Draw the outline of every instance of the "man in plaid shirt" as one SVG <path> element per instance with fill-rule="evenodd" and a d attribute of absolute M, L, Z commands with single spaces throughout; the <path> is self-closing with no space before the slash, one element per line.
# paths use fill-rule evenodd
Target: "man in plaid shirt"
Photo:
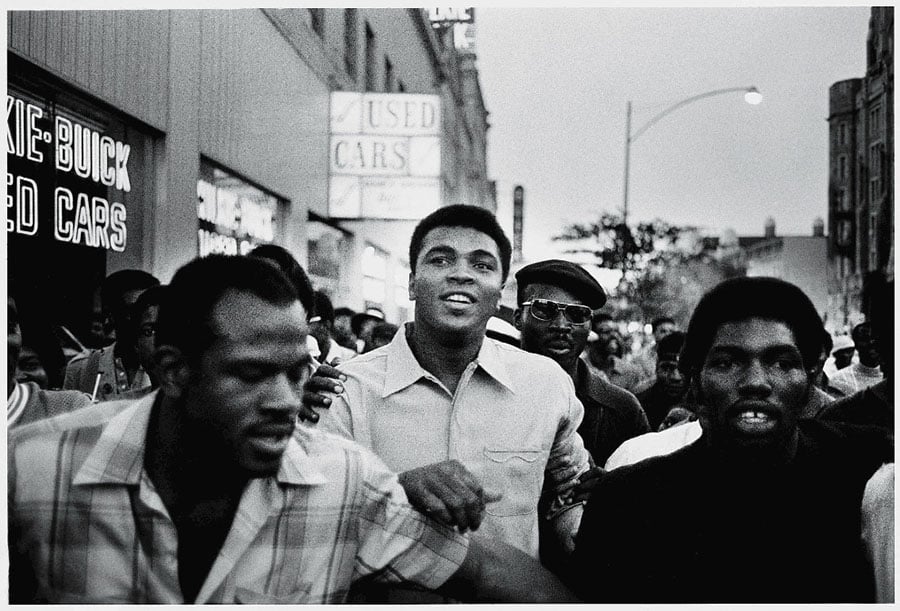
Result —
<path fill-rule="evenodd" d="M 278 270 L 262 261 L 241 257 L 212 256 L 189 263 L 176 274 L 160 310 L 156 356 L 160 390 L 139 400 L 104 403 L 20 428 L 10 435 L 8 451 L 8 492 L 10 551 L 10 602 L 131 603 L 342 602 L 352 582 L 362 578 L 386 582 L 408 582 L 469 598 L 493 600 L 567 600 L 570 594 L 532 559 L 508 546 L 479 543 L 411 509 L 397 479 L 378 458 L 354 443 L 317 431 L 293 432 L 301 403 L 299 391 L 309 366 L 306 315 L 295 290 Z"/>

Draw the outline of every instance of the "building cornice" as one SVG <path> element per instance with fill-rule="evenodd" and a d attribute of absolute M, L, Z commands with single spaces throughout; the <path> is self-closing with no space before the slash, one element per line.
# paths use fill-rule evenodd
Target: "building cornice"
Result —
<path fill-rule="evenodd" d="M 427 51 L 439 83 L 446 79 L 446 75 L 443 64 L 441 60 L 440 44 L 427 17 L 424 9 L 420 8 L 408 8 L 407 10 Z"/>

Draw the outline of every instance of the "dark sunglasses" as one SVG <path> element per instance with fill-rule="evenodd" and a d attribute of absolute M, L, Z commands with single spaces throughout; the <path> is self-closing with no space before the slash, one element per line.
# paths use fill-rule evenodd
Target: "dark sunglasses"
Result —
<path fill-rule="evenodd" d="M 529 306 L 531 314 L 535 319 L 545 322 L 554 320 L 559 312 L 562 311 L 566 319 L 573 324 L 584 324 L 590 322 L 592 315 L 592 310 L 588 306 L 576 304 L 562 303 L 544 299 L 536 299 L 524 302 L 521 306 Z"/>

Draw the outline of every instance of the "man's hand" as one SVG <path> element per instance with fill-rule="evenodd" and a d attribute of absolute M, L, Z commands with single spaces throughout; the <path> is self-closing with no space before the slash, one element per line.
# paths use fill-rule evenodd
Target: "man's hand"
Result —
<path fill-rule="evenodd" d="M 339 382 L 346 381 L 346 376 L 333 366 L 322 364 L 308 380 L 304 386 L 303 401 L 299 416 L 301 420 L 307 420 L 313 423 L 319 422 L 319 415 L 313 408 L 329 408 L 332 400 L 326 393 L 340 394 L 343 390 L 343 386 Z"/>
<path fill-rule="evenodd" d="M 460 532 L 478 529 L 482 520 L 486 503 L 494 502 L 502 499 L 502 494 L 494 494 L 484 491 L 474 475 L 455 459 L 410 470 L 399 474 L 399 482 L 403 487 L 411 504 L 420 511 L 442 522 L 457 527 Z"/>
<path fill-rule="evenodd" d="M 573 490 L 570 497 L 567 498 L 567 504 L 572 504 L 584 501 L 585 502 L 589 499 L 594 488 L 606 472 L 601 466 L 595 466 L 584 472 L 579 478 L 578 483 Z"/>

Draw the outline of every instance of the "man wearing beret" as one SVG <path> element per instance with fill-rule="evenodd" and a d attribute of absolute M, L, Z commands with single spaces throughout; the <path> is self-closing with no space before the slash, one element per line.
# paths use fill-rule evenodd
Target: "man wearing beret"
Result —
<path fill-rule="evenodd" d="M 574 384 L 576 397 L 584 405 L 584 417 L 577 430 L 596 465 L 602 466 L 610 454 L 624 441 L 649 431 L 648 421 L 635 396 L 605 380 L 579 357 L 585 347 L 591 327 L 592 312 L 605 304 L 606 296 L 598 282 L 580 266 L 570 262 L 556 259 L 537 262 L 524 267 L 516 274 L 517 288 L 517 309 L 514 315 L 515 326 L 520 330 L 522 350 L 552 358 L 568 375 Z M 560 576 L 568 573 L 568 555 L 546 523 L 542 522 L 540 536 L 541 562 Z M 563 499 L 554 499 L 552 494 L 545 494 L 541 501 L 541 514 L 565 510 L 566 505 L 559 507 Z M 593 471 L 582 479 L 596 476 Z"/>
<path fill-rule="evenodd" d="M 647 418 L 634 395 L 605 381 L 579 357 L 585 347 L 591 327 L 592 312 L 605 305 L 606 297 L 602 287 L 588 272 L 578 265 L 567 261 L 552 259 L 526 265 L 517 274 L 517 307 L 514 321 L 521 334 L 521 347 L 526 351 L 547 356 L 559 364 L 573 380 L 577 397 L 584 406 L 585 414 L 578 431 L 596 464 L 603 465 L 609 455 L 624 441 L 650 431 Z"/>

